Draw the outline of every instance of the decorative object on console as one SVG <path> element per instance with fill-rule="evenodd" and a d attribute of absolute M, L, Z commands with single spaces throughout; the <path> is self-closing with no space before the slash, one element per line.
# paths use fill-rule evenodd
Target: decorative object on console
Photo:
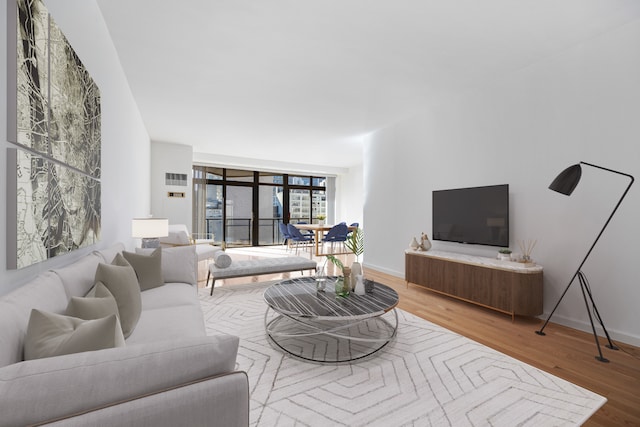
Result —
<path fill-rule="evenodd" d="M 418 247 L 417 249 L 421 251 L 427 251 L 431 249 L 432 245 L 426 233 L 422 232 L 421 237 L 421 242 Z"/>
<path fill-rule="evenodd" d="M 511 259 L 511 255 L 512 251 L 509 249 L 500 249 L 498 253 L 497 259 L 504 260 L 510 261 Z"/>
<path fill-rule="evenodd" d="M 586 306 L 594 337 L 599 353 L 596 359 L 602 362 L 608 362 L 608 359 L 603 357 L 600 345 L 593 321 L 591 310 L 593 310 L 595 316 L 605 333 L 608 343 L 607 347 L 614 350 L 619 350 L 612 342 L 595 304 L 589 285 L 587 278 L 581 270 L 587 259 L 629 190 L 634 181 L 634 177 L 628 174 L 581 161 L 580 163 L 567 168 L 556 177 L 548 188 L 565 195 L 571 195 L 580 180 L 582 172 L 581 164 L 609 172 L 628 177 L 630 182 L 601 230 L 576 271 L 545 322 L 540 330 L 535 332 L 540 335 L 545 335 L 543 331 L 573 282 L 578 277 L 584 301 Z M 589 305 L 590 300 L 591 308 Z"/>
<path fill-rule="evenodd" d="M 419 246 L 419 245 L 415 237 L 413 237 L 413 239 L 410 244 L 410 248 L 414 250 L 417 250 Z"/>
<path fill-rule="evenodd" d="M 537 242 L 537 240 L 529 240 L 525 242 L 524 240 L 520 242 L 520 248 L 522 252 L 522 262 L 527 263 L 531 263 L 532 261 L 531 254 Z"/>
<path fill-rule="evenodd" d="M 156 248 L 160 247 L 160 237 L 167 237 L 169 226 L 167 218 L 157 218 L 150 217 L 146 218 L 136 218 L 132 219 L 132 237 L 142 239 L 142 248 Z"/>

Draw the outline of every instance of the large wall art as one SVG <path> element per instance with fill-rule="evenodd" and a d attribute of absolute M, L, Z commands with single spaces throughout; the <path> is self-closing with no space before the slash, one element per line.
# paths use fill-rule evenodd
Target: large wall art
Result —
<path fill-rule="evenodd" d="M 8 29 L 8 140 L 18 146 L 8 149 L 7 164 L 7 210 L 7 269 L 21 268 L 94 243 L 100 239 L 101 219 L 100 188 L 101 166 L 101 124 L 100 91 L 62 32 L 57 26 L 41 0 L 9 0 Z"/>

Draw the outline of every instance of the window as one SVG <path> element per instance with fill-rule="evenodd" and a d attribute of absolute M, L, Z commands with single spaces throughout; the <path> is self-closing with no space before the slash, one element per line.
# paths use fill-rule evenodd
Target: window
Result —
<path fill-rule="evenodd" d="M 196 235 L 211 237 L 218 243 L 226 242 L 230 246 L 265 245 L 280 244 L 284 241 L 279 230 L 279 222 L 317 222 L 317 215 L 321 214 L 326 215 L 326 177 L 291 175 L 281 173 L 200 166 L 193 166 L 193 230 Z"/>

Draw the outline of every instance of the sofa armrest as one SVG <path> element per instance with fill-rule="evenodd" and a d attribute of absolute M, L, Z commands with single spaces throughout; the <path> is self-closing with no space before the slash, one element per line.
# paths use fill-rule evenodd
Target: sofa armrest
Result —
<path fill-rule="evenodd" d="M 210 377 L 234 371 L 239 339 L 233 336 L 219 335 L 209 337 L 187 338 L 175 341 L 165 341 L 27 361 L 0 368 L 0 411 L 5 425 L 21 425 L 39 423 L 80 413 L 162 391 Z"/>

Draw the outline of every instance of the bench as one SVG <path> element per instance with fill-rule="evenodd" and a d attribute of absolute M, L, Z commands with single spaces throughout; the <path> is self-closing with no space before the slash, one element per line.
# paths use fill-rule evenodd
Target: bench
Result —
<path fill-rule="evenodd" d="M 280 273 L 296 271 L 312 270 L 316 270 L 317 266 L 317 262 L 301 257 L 280 257 L 278 258 L 268 258 L 253 260 L 233 261 L 229 267 L 223 268 L 219 268 L 214 264 L 210 264 L 206 284 L 208 286 L 210 277 L 212 279 L 210 296 L 212 295 L 216 279 L 222 279 Z"/>

